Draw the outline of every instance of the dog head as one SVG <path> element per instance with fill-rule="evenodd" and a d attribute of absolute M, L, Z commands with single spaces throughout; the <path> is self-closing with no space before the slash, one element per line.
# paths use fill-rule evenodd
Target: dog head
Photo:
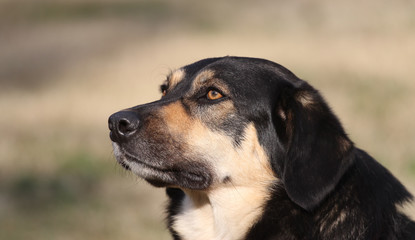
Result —
<path fill-rule="evenodd" d="M 210 189 L 225 187 L 230 184 L 243 186 L 267 182 L 281 182 L 291 199 L 306 210 L 314 209 L 334 188 L 352 162 L 351 153 L 354 144 L 349 140 L 340 123 L 321 96 L 315 89 L 282 66 L 266 60 L 249 58 L 223 57 L 202 60 L 172 72 L 161 87 L 162 96 L 160 100 L 121 111 L 111 115 L 109 119 L 110 137 L 113 142 L 114 152 L 118 162 L 155 186 L 162 187 L 173 187 L 206 191 Z"/>

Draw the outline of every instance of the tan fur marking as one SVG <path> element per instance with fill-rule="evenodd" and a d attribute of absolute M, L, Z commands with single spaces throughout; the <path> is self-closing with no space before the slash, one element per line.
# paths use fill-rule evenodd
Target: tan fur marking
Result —
<path fill-rule="evenodd" d="M 193 82 L 192 90 L 199 89 L 201 85 L 202 85 L 208 80 L 213 78 L 214 76 L 214 71 L 212 70 L 204 70 L 196 76 Z"/>
<path fill-rule="evenodd" d="M 165 121 L 169 131 L 175 134 L 181 134 L 179 135 L 186 133 L 188 129 L 192 124 L 192 122 L 190 116 L 188 115 L 180 102 L 175 102 L 163 107 L 163 108 L 161 113 L 164 120 Z"/>
<path fill-rule="evenodd" d="M 287 117 L 283 109 L 281 108 L 279 108 L 277 114 L 278 112 L 278 114 L 282 119 L 283 120 L 285 121 L 287 118 Z"/>
<path fill-rule="evenodd" d="M 313 96 L 310 93 L 306 92 L 299 92 L 297 96 L 297 100 L 304 106 L 302 107 L 307 107 L 315 103 L 314 102 Z"/>
<path fill-rule="evenodd" d="M 173 89 L 178 83 L 184 79 L 185 75 L 185 73 L 183 69 L 179 69 L 174 71 L 169 75 L 168 80 L 168 82 L 169 90 Z"/>
<path fill-rule="evenodd" d="M 332 211 L 331 215 L 332 214 L 336 214 L 338 216 L 334 219 L 330 218 L 330 222 L 327 222 L 327 220 L 323 222 L 322 223 L 320 227 L 320 232 L 323 233 L 327 233 L 325 234 L 332 232 L 338 226 L 345 221 L 347 217 L 347 212 L 346 214 L 345 210 L 343 210 L 339 212 L 337 211 Z"/>
<path fill-rule="evenodd" d="M 195 239 L 206 240 L 218 239 L 222 240 L 241 239 L 259 217 L 262 212 L 262 208 L 269 197 L 269 188 L 278 180 L 272 170 L 267 154 L 259 143 L 255 127 L 251 123 L 245 130 L 244 139 L 239 147 L 235 147 L 232 142 L 232 138 L 221 133 L 209 129 L 199 121 L 194 121 L 193 125 L 189 127 L 186 141 L 197 154 L 201 154 L 215 170 L 216 176 L 210 188 L 205 191 L 190 191 L 185 189 L 186 199 L 183 204 L 181 213 L 177 217 L 172 228 L 187 240 Z M 225 183 L 221 180 L 229 175 L 231 183 Z"/>
<path fill-rule="evenodd" d="M 331 229 L 335 228 L 336 227 L 343 222 L 344 222 L 347 216 L 346 212 L 345 211 L 344 209 L 343 211 L 341 211 L 338 217 L 333 223 L 331 227 Z"/>
<path fill-rule="evenodd" d="M 268 157 L 261 145 L 259 144 L 256 130 L 253 124 L 249 124 L 245 130 L 244 135 L 244 139 L 240 147 L 235 148 L 233 145 L 233 140 L 231 137 L 219 134 L 217 141 L 220 141 L 220 145 L 214 147 L 210 146 L 205 146 L 206 150 L 210 152 L 214 151 L 219 157 L 215 157 L 213 161 L 217 161 L 213 165 L 217 167 L 217 172 L 224 176 L 230 175 L 234 185 L 246 186 L 251 185 L 255 182 L 262 184 L 262 181 L 266 182 L 275 180 L 274 172 L 272 171 Z"/>
<path fill-rule="evenodd" d="M 225 84 L 219 79 L 214 77 L 215 73 L 213 70 L 204 70 L 196 76 L 192 84 L 191 90 L 188 93 L 188 95 L 191 95 L 198 90 L 205 86 L 207 86 L 211 85 L 218 88 L 223 93 L 226 95 L 229 95 L 229 91 Z"/>

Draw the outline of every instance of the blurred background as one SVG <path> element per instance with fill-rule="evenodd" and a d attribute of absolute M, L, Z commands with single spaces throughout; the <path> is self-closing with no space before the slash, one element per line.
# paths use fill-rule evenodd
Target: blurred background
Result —
<path fill-rule="evenodd" d="M 165 198 L 163 190 L 150 187 L 146 183 L 121 169 L 115 162 L 108 134 L 107 119 L 112 112 L 160 98 L 158 87 L 170 70 L 206 57 L 233 55 L 266 58 L 284 65 L 322 92 L 358 147 L 365 149 L 397 176 L 415 194 L 415 0 L 400 0 L 332 1 L 328 0 L 304 1 L 241 0 L 237 1 L 129 0 L 0 0 L 0 239 L 62 240 L 67 239 L 136 239 L 170 239 L 163 223 Z M 406 213 L 415 218 L 414 205 L 405 208 Z"/>

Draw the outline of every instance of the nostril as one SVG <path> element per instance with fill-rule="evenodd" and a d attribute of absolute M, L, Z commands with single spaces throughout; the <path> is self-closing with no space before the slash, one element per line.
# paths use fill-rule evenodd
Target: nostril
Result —
<path fill-rule="evenodd" d="M 118 125 L 118 131 L 123 135 L 127 135 L 133 133 L 137 129 L 137 125 L 139 124 L 135 124 L 131 122 L 130 121 L 129 119 L 123 118 L 124 119 L 120 119 Z"/>
<path fill-rule="evenodd" d="M 126 119 L 121 119 L 119 122 L 119 130 L 122 132 L 126 131 L 128 127 L 128 125 L 131 123 Z"/>

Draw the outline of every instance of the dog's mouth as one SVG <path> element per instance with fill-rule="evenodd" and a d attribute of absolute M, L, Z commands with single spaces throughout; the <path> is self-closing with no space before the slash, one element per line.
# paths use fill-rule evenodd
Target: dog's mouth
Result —
<path fill-rule="evenodd" d="M 167 173 L 170 171 L 160 166 L 156 166 L 155 164 L 146 163 L 148 162 L 142 160 L 133 154 L 128 152 L 116 143 L 113 143 L 114 154 L 119 164 L 127 170 L 129 170 L 133 172 L 141 177 L 145 179 L 151 178 L 150 173 Z"/>
<path fill-rule="evenodd" d="M 116 143 L 113 142 L 114 155 L 121 166 L 127 170 L 131 171 L 151 184 L 156 187 L 183 187 L 198 190 L 206 189 L 211 184 L 211 176 L 204 166 L 186 166 L 186 164 L 182 164 L 182 166 L 164 166 L 161 164 L 157 164 L 153 162 L 143 160 L 133 154 L 128 152 Z"/>

